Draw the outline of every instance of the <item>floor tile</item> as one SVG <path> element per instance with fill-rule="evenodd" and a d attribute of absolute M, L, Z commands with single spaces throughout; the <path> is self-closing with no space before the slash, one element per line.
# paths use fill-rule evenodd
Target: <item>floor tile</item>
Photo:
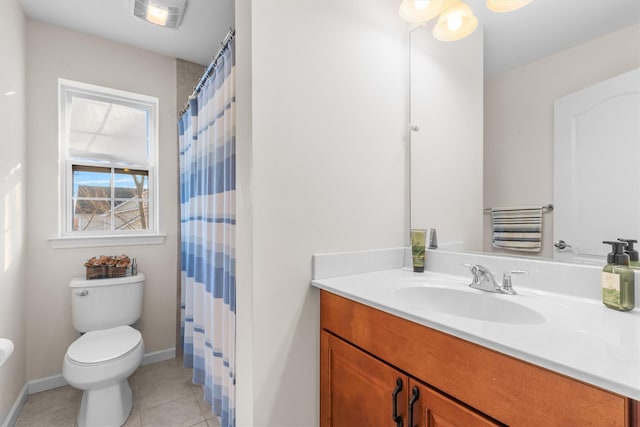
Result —
<path fill-rule="evenodd" d="M 193 396 L 193 393 L 190 381 L 182 377 L 175 379 L 162 379 L 158 381 L 151 381 L 139 384 L 136 388 L 136 393 L 134 396 L 134 404 L 142 410 L 186 396 Z"/>
<path fill-rule="evenodd" d="M 205 420 L 208 422 L 208 427 L 221 427 L 221 426 L 217 418 L 215 416 L 214 418 Z"/>
<path fill-rule="evenodd" d="M 82 392 L 69 386 L 66 386 L 30 395 L 27 400 L 16 422 L 16 427 L 52 427 L 67 426 L 74 427 L 81 400 Z"/>
<path fill-rule="evenodd" d="M 193 394 L 181 398 L 143 410 L 141 414 L 142 427 L 189 427 L 203 422 L 204 418 L 200 413 L 200 409 Z"/>
<path fill-rule="evenodd" d="M 213 412 L 212 414 L 211 410 L 211 405 L 204 400 L 204 390 L 202 385 L 192 384 L 192 388 L 197 400 L 201 412 L 207 421 L 214 418 Z"/>
<path fill-rule="evenodd" d="M 182 426 L 219 427 L 219 423 L 210 411 L 210 405 L 203 400 L 202 386 L 191 384 L 192 369 L 182 368 L 182 359 L 173 359 L 140 367 L 128 380 L 134 395 L 133 408 L 124 427 L 168 426 L 173 427 Z M 65 386 L 29 396 L 17 420 L 16 427 L 74 427 L 82 396 L 82 391 L 69 386 Z"/>

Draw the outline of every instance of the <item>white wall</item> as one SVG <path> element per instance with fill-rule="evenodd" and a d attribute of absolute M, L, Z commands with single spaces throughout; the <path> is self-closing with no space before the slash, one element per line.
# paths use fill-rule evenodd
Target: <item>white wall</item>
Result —
<path fill-rule="evenodd" d="M 253 339 L 253 233 L 252 188 L 252 91 L 251 87 L 252 61 L 251 0 L 235 0 L 235 24 L 236 34 L 235 38 L 236 56 L 236 98 L 237 102 L 236 121 L 236 275 L 236 305 L 237 309 L 236 324 L 236 423 L 239 426 L 255 426 L 254 416 L 253 365 L 254 352 Z"/>
<path fill-rule="evenodd" d="M 526 65 L 510 70 L 485 80 L 484 189 L 484 203 L 486 207 L 501 206 L 545 205 L 553 201 L 553 103 L 555 99 L 640 66 L 640 25 L 635 25 Z M 546 257 L 552 257 L 553 231 L 553 213 L 546 213 L 543 218 L 543 250 L 540 255 Z M 484 217 L 484 250 L 491 251 L 491 235 L 489 214 Z"/>
<path fill-rule="evenodd" d="M 59 374 L 67 346 L 78 336 L 71 324 L 69 291 L 67 285 L 71 277 L 84 275 L 83 262 L 92 255 L 125 253 L 138 259 L 139 269 L 147 275 L 142 318 L 138 325 L 143 335 L 147 353 L 175 347 L 175 330 L 177 263 L 177 178 L 176 67 L 174 59 L 28 19 L 27 26 L 27 148 L 28 254 L 27 276 L 28 290 L 26 309 L 27 319 L 27 378 L 31 380 Z M 52 249 L 48 239 L 57 235 L 57 213 L 58 199 L 57 78 L 63 78 L 159 97 L 159 146 L 160 228 L 167 236 L 163 245 L 107 247 L 74 249 Z"/>
<path fill-rule="evenodd" d="M 15 346 L 14 354 L 4 366 L 0 367 L 0 425 L 4 422 L 26 381 L 26 333 L 24 308 L 26 292 L 25 267 L 26 259 L 25 230 L 26 225 L 25 180 L 26 175 L 25 152 L 25 18 L 18 0 L 8 0 L 2 4 L 4 21 L 0 28 L 0 56 L 2 63 L 0 70 L 0 131 L 2 135 L 0 145 L 0 337 L 12 339 Z"/>
<path fill-rule="evenodd" d="M 310 288 L 312 253 L 405 246 L 408 224 L 406 143 L 407 97 L 407 32 L 397 13 L 397 3 L 384 0 L 331 1 L 263 0 L 241 3 L 238 39 L 251 37 L 251 58 L 239 58 L 239 75 L 251 74 L 250 94 L 244 82 L 238 84 L 238 109 L 251 105 L 251 112 L 242 112 L 252 123 L 250 132 L 244 122 L 238 129 L 239 152 L 250 150 L 250 157 L 241 161 L 239 179 L 239 200 L 238 233 L 252 245 L 252 253 L 238 253 L 238 285 L 252 288 L 238 290 L 239 328 L 244 328 L 242 317 L 252 312 L 252 325 L 239 336 L 239 347 L 252 353 L 239 356 L 238 424 L 261 426 L 313 426 L 318 424 L 319 390 L 319 294 Z M 240 363 L 251 363 L 251 368 L 244 371 Z M 252 380 L 240 379 L 249 373 Z"/>
<path fill-rule="evenodd" d="M 482 240 L 483 107 L 483 32 L 481 27 L 469 36 L 455 42 L 440 42 L 432 36 L 432 24 L 414 29 L 411 35 L 411 122 L 420 129 L 411 133 L 411 227 L 416 228 L 436 228 L 439 245 L 464 242 L 464 250 L 481 250 Z"/>

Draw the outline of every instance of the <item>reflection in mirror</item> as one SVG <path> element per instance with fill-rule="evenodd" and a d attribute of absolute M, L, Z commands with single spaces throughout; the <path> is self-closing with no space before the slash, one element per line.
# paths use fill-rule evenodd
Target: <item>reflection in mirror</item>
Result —
<path fill-rule="evenodd" d="M 452 244 L 479 251 L 482 247 L 482 87 L 483 76 L 482 61 L 483 44 L 482 31 L 477 30 L 468 37 L 452 43 L 444 43 L 434 39 L 427 27 L 420 27 L 411 32 L 411 120 L 413 127 L 411 133 L 411 228 L 437 228 L 439 248 L 450 249 Z"/>
<path fill-rule="evenodd" d="M 640 233 L 640 104 L 640 69 L 636 69 L 585 88 L 556 100 L 554 107 L 554 197 L 558 210 L 554 218 L 554 242 L 565 241 L 567 246 L 564 250 L 555 244 L 554 259 L 559 260 L 570 258 L 587 261 L 601 257 L 603 252 L 603 242 L 630 235 L 636 241 Z"/>
<path fill-rule="evenodd" d="M 492 244 L 491 216 L 483 208 L 557 205 L 553 192 L 554 100 L 587 87 L 640 67 L 640 3 L 636 0 L 617 0 L 610 2 L 585 2 L 581 0 L 552 1 L 536 0 L 523 9 L 506 14 L 490 14 L 482 1 L 468 0 L 480 23 L 478 30 L 466 39 L 450 43 L 432 41 L 432 21 L 411 31 L 411 123 L 420 129 L 411 133 L 411 227 L 437 228 L 440 246 L 470 251 L 500 252 Z M 555 209 L 542 214 L 542 250 L 532 256 L 550 258 L 554 257 L 554 217 L 560 213 Z M 472 49 L 479 49 L 481 77 L 471 76 L 479 65 Z M 530 255 L 511 251 L 500 251 L 504 255 Z M 602 219 L 611 215 L 609 210 L 598 214 Z M 549 44 L 542 43 L 548 34 L 553 36 Z M 527 40 L 537 42 L 529 48 Z M 635 239 L 640 236 L 615 236 Z M 469 45 L 478 38 L 476 47 Z M 597 32 L 588 32 L 582 25 Z"/>

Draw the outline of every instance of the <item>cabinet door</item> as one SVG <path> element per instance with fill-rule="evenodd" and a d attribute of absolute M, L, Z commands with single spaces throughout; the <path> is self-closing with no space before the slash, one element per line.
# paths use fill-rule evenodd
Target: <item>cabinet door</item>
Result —
<path fill-rule="evenodd" d="M 408 378 L 398 371 L 351 345 L 322 330 L 321 335 L 321 394 L 320 423 L 321 427 L 360 426 L 375 427 L 380 426 L 403 427 L 407 408 L 407 398 Z"/>
<path fill-rule="evenodd" d="M 481 427 L 498 426 L 502 424 L 495 423 L 482 415 L 466 407 L 430 388 L 412 379 L 409 385 L 409 427 Z"/>

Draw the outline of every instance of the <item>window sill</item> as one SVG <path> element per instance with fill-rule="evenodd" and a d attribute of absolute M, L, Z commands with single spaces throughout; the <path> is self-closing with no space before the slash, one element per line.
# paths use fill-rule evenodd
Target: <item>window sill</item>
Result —
<path fill-rule="evenodd" d="M 103 236 L 71 236 L 48 238 L 53 249 L 64 248 L 102 247 L 115 246 L 148 245 L 163 244 L 166 237 L 164 234 L 140 235 Z"/>

